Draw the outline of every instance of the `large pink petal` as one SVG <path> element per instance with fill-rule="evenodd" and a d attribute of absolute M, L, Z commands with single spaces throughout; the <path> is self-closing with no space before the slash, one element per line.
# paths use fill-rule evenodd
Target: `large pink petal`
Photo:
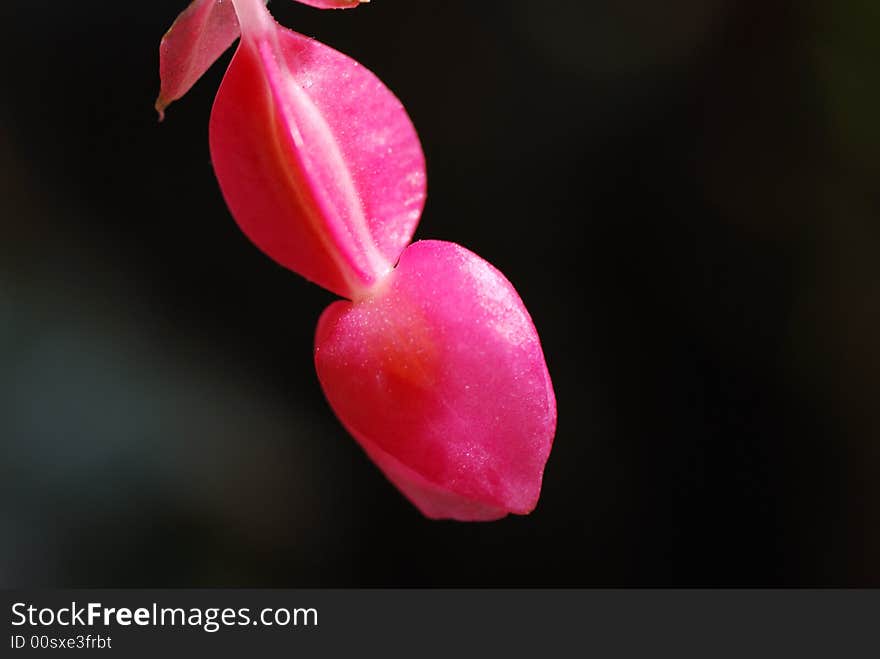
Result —
<path fill-rule="evenodd" d="M 555 399 L 539 339 L 529 315 L 512 285 L 491 265 L 457 244 L 424 240 L 405 249 L 396 268 L 374 295 L 355 302 L 337 301 L 322 314 L 316 334 L 315 358 L 318 375 L 331 406 L 344 424 L 393 483 L 428 517 L 479 520 L 497 519 L 511 512 L 525 515 L 535 507 L 539 496 L 543 471 L 555 431 L 556 416 Z"/>
<path fill-rule="evenodd" d="M 228 206 L 243 231 L 270 257 L 309 279 L 345 297 L 361 297 L 389 271 L 412 236 L 424 204 L 426 189 L 424 158 L 418 137 L 400 101 L 369 71 L 350 58 L 314 40 L 285 29 L 255 13 L 254 23 L 263 22 L 241 41 L 216 99 L 210 121 L 210 145 L 214 167 Z"/>
<path fill-rule="evenodd" d="M 239 35 L 239 25 L 232 3 L 228 0 L 195 0 L 181 13 L 163 37 L 160 46 L 160 93 L 155 105 L 162 119 L 166 107 L 172 102 L 182 97 Z"/>

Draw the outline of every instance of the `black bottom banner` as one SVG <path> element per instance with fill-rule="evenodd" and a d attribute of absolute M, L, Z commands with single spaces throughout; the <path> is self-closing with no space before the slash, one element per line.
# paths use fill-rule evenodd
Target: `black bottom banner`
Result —
<path fill-rule="evenodd" d="M 875 656 L 880 591 L 836 590 L 171 590 L 88 590 L 3 590 L 8 622 L 3 656 L 25 656 L 35 652 L 75 650 L 126 657 L 185 656 L 276 656 L 302 653 L 306 656 L 333 656 L 345 653 L 382 653 L 382 656 L 554 656 L 559 653 L 586 656 L 695 656 L 791 656 L 801 652 L 831 656 Z"/>

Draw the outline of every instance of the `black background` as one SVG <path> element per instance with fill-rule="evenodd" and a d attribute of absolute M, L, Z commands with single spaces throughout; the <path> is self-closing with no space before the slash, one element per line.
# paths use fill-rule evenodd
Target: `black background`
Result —
<path fill-rule="evenodd" d="M 0 102 L 0 388 L 0 582 L 7 586 L 880 585 L 880 200 L 878 196 L 880 16 L 876 2 L 735 2 L 731 0 L 501 2 L 378 0 L 351 12 L 322 12 L 281 0 L 270 5 L 279 21 L 351 55 L 376 72 L 404 102 L 422 138 L 428 164 L 429 199 L 416 237 L 458 241 L 498 266 L 518 288 L 539 329 L 558 398 L 559 426 L 538 509 L 531 515 L 483 525 L 426 521 L 389 485 L 335 420 L 314 376 L 311 351 L 315 321 L 332 296 L 265 259 L 239 232 L 224 205 L 209 162 L 206 122 L 228 55 L 158 124 L 151 106 L 158 89 L 158 41 L 184 3 L 29 0 L 1 3 L 3 84 Z"/>

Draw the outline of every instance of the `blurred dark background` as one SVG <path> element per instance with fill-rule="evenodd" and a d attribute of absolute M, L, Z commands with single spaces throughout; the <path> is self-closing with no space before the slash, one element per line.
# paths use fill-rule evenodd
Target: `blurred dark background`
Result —
<path fill-rule="evenodd" d="M 880 5 L 876 1 L 604 0 L 558 2 L 377 0 L 352 12 L 321 12 L 283 0 L 270 5 L 279 21 L 348 53 L 376 72 L 405 103 L 422 137 L 429 168 L 429 200 L 416 237 L 456 240 L 494 263 L 516 284 L 539 329 L 558 398 L 560 425 L 535 513 L 484 525 L 427 521 L 390 486 L 333 417 L 316 382 L 311 353 L 315 320 L 334 297 L 270 262 L 241 235 L 224 205 L 210 165 L 206 133 L 210 108 L 229 54 L 158 124 L 151 105 L 158 89 L 158 41 L 185 3 L 181 0 L 142 2 L 8 0 L 1 5 L 3 80 L 0 104 L 0 488 L 0 583 L 5 586 L 880 585 L 880 91 Z"/>

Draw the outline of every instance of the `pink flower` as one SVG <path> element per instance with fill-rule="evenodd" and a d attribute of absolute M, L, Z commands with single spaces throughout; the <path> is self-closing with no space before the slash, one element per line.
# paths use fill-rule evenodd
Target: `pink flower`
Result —
<path fill-rule="evenodd" d="M 319 321 L 315 349 L 316 369 L 327 397 L 336 414 L 387 477 L 428 517 L 484 521 L 529 512 L 536 506 L 556 424 L 555 398 L 537 333 L 514 287 L 488 263 L 458 245 L 432 240 L 408 246 L 424 205 L 426 189 L 424 158 L 418 137 L 400 101 L 369 70 L 327 46 L 277 25 L 260 0 L 195 0 L 163 38 L 160 63 L 162 85 L 157 110 L 183 95 L 240 33 L 242 38 L 216 98 L 209 125 L 212 161 L 226 202 L 243 232 L 272 259 L 347 299 L 330 305 Z M 304 3 L 325 8 L 356 6 L 357 2 L 308 1 Z"/>
<path fill-rule="evenodd" d="M 405 250 L 397 267 L 371 296 L 354 302 L 336 302 L 323 313 L 317 329 L 315 359 L 320 381 L 336 414 L 388 477 L 427 517 L 472 520 L 494 520 L 510 512 L 528 514 L 538 502 L 543 469 L 550 451 L 556 417 L 554 394 L 535 328 L 517 293 L 503 275 L 481 258 L 454 243 L 421 240 Z"/>

